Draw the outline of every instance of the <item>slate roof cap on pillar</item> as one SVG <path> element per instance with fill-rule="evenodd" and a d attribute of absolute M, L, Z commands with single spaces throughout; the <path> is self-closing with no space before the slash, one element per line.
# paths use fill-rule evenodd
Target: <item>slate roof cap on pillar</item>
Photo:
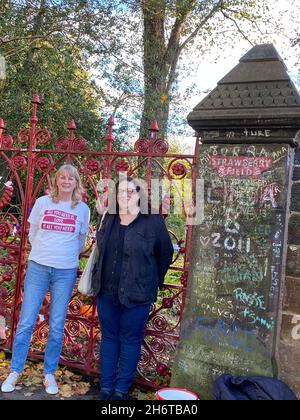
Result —
<path fill-rule="evenodd" d="M 285 64 L 272 44 L 256 45 L 241 58 L 239 64 L 235 67 L 222 79 L 218 83 L 217 87 L 197 105 L 188 116 L 188 123 L 197 131 L 208 129 L 225 129 L 243 127 L 286 128 L 295 128 L 300 129 L 300 96 L 295 86 L 288 75 Z"/>

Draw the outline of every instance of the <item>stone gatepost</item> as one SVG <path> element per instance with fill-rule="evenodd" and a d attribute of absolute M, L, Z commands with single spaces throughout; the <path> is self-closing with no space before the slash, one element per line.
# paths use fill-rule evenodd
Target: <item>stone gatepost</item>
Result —
<path fill-rule="evenodd" d="M 272 44 L 253 47 L 241 60 L 239 64 L 219 82 L 217 87 L 188 115 L 189 124 L 200 134 L 198 177 L 204 179 L 204 220 L 193 229 L 190 272 L 179 346 L 173 369 L 171 385 L 192 389 L 205 399 L 211 398 L 212 383 L 220 374 L 277 376 L 282 377 L 291 385 L 296 384 L 290 377 L 293 371 L 298 371 L 297 387 L 300 392 L 300 353 L 298 348 L 298 366 L 294 366 L 293 354 L 300 338 L 300 168 L 295 166 L 292 207 L 291 228 L 289 239 L 288 279 L 286 285 L 286 297 L 283 304 L 289 213 L 294 153 L 300 126 L 300 97 L 288 75 L 285 66 Z M 284 308 L 283 321 L 287 323 L 280 340 L 282 313 Z M 300 167 L 300 153 L 296 161 Z"/>

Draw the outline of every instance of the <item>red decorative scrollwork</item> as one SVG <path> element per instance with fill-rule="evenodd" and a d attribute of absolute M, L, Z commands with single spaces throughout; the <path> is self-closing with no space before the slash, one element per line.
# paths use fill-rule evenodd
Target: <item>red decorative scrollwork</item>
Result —
<path fill-rule="evenodd" d="M 163 139 L 145 139 L 141 138 L 139 139 L 138 139 L 134 146 L 134 150 L 139 153 L 164 154 L 168 153 L 169 145 L 167 141 Z"/>
<path fill-rule="evenodd" d="M 168 142 L 166 140 L 162 139 L 158 139 L 154 142 L 153 146 L 153 150 L 152 153 L 155 154 L 165 154 L 168 152 L 169 146 Z"/>
<path fill-rule="evenodd" d="M 183 273 L 180 278 L 180 281 L 183 287 L 186 287 L 187 285 L 188 277 L 187 273 Z"/>
<path fill-rule="evenodd" d="M 130 167 L 130 163 L 125 160 L 121 160 L 121 159 L 116 162 L 115 167 L 116 172 L 128 172 L 128 171 Z"/>
<path fill-rule="evenodd" d="M 89 204 L 94 205 L 96 187 L 104 177 L 115 179 L 119 172 L 127 172 L 134 177 L 144 176 L 150 191 L 152 174 L 169 180 L 182 178 L 191 173 L 193 169 L 191 156 L 172 155 L 172 162 L 166 155 L 166 159 L 158 160 L 157 155 L 165 156 L 169 148 L 167 141 L 158 138 L 158 128 L 157 123 L 151 125 L 149 139 L 139 139 L 135 145 L 135 152 L 124 152 L 113 153 L 114 139 L 112 132 L 113 122 L 111 118 L 106 137 L 106 150 L 86 150 L 87 142 L 83 137 L 75 135 L 76 127 L 75 120 L 70 122 L 68 135 L 57 138 L 50 150 L 35 145 L 43 146 L 51 141 L 50 132 L 46 129 L 37 129 L 39 99 L 36 94 L 34 101 L 34 109 L 28 126 L 20 131 L 18 137 L 19 144 L 24 144 L 21 151 L 14 151 L 11 158 L 4 149 L 0 155 L 10 171 L 9 177 L 14 183 L 7 183 L 0 199 L 0 208 L 5 208 L 15 197 L 13 211 L 6 209 L 0 216 L 0 314 L 5 318 L 6 326 L 5 348 L 10 352 L 23 295 L 23 286 L 28 255 L 30 248 L 28 242 L 28 212 L 32 206 L 32 197 L 38 198 L 50 184 L 50 172 L 66 162 L 74 163 L 80 169 L 80 173 L 86 193 L 83 199 Z M 144 385 L 156 386 L 168 381 L 169 369 L 178 341 L 182 307 L 182 290 L 186 287 L 187 281 L 188 253 L 182 254 L 191 247 L 189 242 L 185 245 L 171 232 L 178 247 L 171 269 L 174 276 L 166 278 L 165 284 L 157 302 L 152 308 L 145 334 L 138 372 Z M 73 297 L 70 302 L 64 332 L 64 344 L 61 361 L 69 366 L 91 372 L 98 371 L 99 349 L 101 334 L 95 301 L 78 294 L 75 288 Z M 44 349 L 49 330 L 50 301 L 48 294 L 43 303 L 33 337 L 31 356 L 39 358 Z M 0 120 L 0 148 L 10 148 L 13 144 L 13 138 L 2 134 L 5 127 L 4 121 Z M 92 233 L 96 230 L 92 225 L 88 240 L 90 251 L 93 241 Z M 91 217 L 96 225 L 98 217 Z M 26 189 L 22 186 L 26 179 Z M 14 197 L 15 188 L 19 188 Z M 83 259 L 88 254 L 84 252 Z"/>
<path fill-rule="evenodd" d="M 162 302 L 162 306 L 165 308 L 172 308 L 173 306 L 173 299 L 171 298 L 163 298 Z"/>
<path fill-rule="evenodd" d="M 74 151 L 84 151 L 86 149 L 87 143 L 86 139 L 85 139 L 81 136 L 77 136 L 79 137 L 75 138 L 71 147 L 71 150 Z"/>
<path fill-rule="evenodd" d="M 159 362 L 158 364 L 157 362 L 156 369 L 157 373 L 161 375 L 161 376 L 165 376 L 169 374 L 169 370 L 168 366 L 164 364 Z"/>
<path fill-rule="evenodd" d="M 37 168 L 41 171 L 46 171 L 49 167 L 51 164 L 50 159 L 46 157 L 41 157 L 37 159 L 36 164 Z"/>
<path fill-rule="evenodd" d="M 11 148 L 13 145 L 14 141 L 12 136 L 10 135 L 2 135 L 0 142 L 0 147 L 9 148 Z"/>
<path fill-rule="evenodd" d="M 91 159 L 87 159 L 85 163 L 85 167 L 89 175 L 94 175 L 98 174 L 101 170 L 101 166 L 100 162 L 96 159 L 95 159 L 89 158 Z"/>
<path fill-rule="evenodd" d="M 75 299 L 71 301 L 69 305 L 69 310 L 71 314 L 75 316 L 76 315 L 80 315 L 83 304 L 79 299 Z"/>
<path fill-rule="evenodd" d="M 3 193 L 1 198 L 0 199 L 0 209 L 1 209 L 7 206 L 11 201 L 13 194 L 13 186 L 12 181 L 8 181 L 4 184 L 5 186 L 5 188 L 4 193 Z"/>
<path fill-rule="evenodd" d="M 165 351 L 166 347 L 166 346 L 162 338 L 155 337 L 151 339 L 148 345 L 149 345 L 150 349 L 157 354 L 163 353 Z"/>
<path fill-rule="evenodd" d="M 13 228 L 11 224 L 7 222 L 3 221 L 1 222 L 0 223 L 0 238 L 1 240 L 5 240 L 11 233 L 12 235 Z"/>
<path fill-rule="evenodd" d="M 21 170 L 25 169 L 27 162 L 25 157 L 21 156 L 15 156 L 12 160 L 12 165 L 15 170 Z"/>
<path fill-rule="evenodd" d="M 173 178 L 179 179 L 183 179 L 188 173 L 191 167 L 190 166 L 190 162 L 189 162 L 185 160 L 180 161 L 176 158 L 171 161 L 168 166 L 168 171 L 169 175 Z"/>
<path fill-rule="evenodd" d="M 134 148 L 135 152 L 142 153 L 148 153 L 148 140 L 146 139 L 141 138 L 139 139 L 138 139 L 134 146 Z"/>
<path fill-rule="evenodd" d="M 173 165 L 172 168 L 173 173 L 178 176 L 185 175 L 186 173 L 186 169 L 184 165 L 180 163 L 177 163 Z"/>
<path fill-rule="evenodd" d="M 55 142 L 55 147 L 58 149 L 63 150 L 67 150 L 69 141 L 68 137 L 64 136 L 60 136 L 62 137 L 57 138 Z"/>
<path fill-rule="evenodd" d="M 41 129 L 36 132 L 35 137 L 36 143 L 40 145 L 44 145 L 50 142 L 51 140 L 51 136 L 50 132 L 46 129 Z"/>
<path fill-rule="evenodd" d="M 4 301 L 4 302 L 8 300 L 9 296 L 8 290 L 4 287 L 1 287 L 0 290 L 0 299 Z"/>
<path fill-rule="evenodd" d="M 86 139 L 85 139 L 81 136 L 79 136 L 73 140 L 65 136 L 61 136 L 55 141 L 55 145 L 57 149 L 64 150 L 72 152 L 79 151 L 83 151 L 86 149 L 87 143 Z"/>
<path fill-rule="evenodd" d="M 80 326 L 80 323 L 77 321 L 75 321 L 71 320 L 73 321 L 68 321 L 66 326 L 68 331 L 68 335 L 76 337 L 79 333 L 81 328 Z"/>
<path fill-rule="evenodd" d="M 18 134 L 18 139 L 19 143 L 23 144 L 28 143 L 29 143 L 30 139 L 30 130 L 27 128 L 22 128 Z"/>
<path fill-rule="evenodd" d="M 156 315 L 152 320 L 153 328 L 158 331 L 164 331 L 167 329 L 168 323 L 166 319 L 163 315 Z"/>
<path fill-rule="evenodd" d="M 2 278 L 3 282 L 9 282 L 11 281 L 13 277 L 13 273 L 9 271 L 7 271 L 2 274 Z"/>
<path fill-rule="evenodd" d="M 37 336 L 38 344 L 44 346 L 48 337 L 49 333 L 49 327 L 47 324 L 43 323 L 38 329 L 37 332 Z"/>

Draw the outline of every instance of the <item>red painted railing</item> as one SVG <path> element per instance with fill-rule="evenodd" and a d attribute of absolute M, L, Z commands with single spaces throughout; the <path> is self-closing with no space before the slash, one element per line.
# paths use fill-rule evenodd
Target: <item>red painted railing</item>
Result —
<path fill-rule="evenodd" d="M 90 205 L 99 194 L 97 188 L 98 180 L 116 178 L 120 171 L 127 171 L 129 176 L 144 176 L 150 192 L 153 173 L 168 182 L 191 177 L 195 182 L 197 149 L 194 155 L 168 154 L 169 144 L 164 140 L 159 138 L 156 120 L 151 124 L 149 139 L 140 139 L 135 143 L 134 152 L 113 152 L 114 137 L 112 131 L 114 123 L 113 117 L 109 118 L 106 135 L 106 151 L 89 150 L 87 141 L 81 135 L 76 136 L 76 123 L 71 119 L 68 129 L 69 135 L 52 140 L 49 130 L 38 128 L 37 114 L 40 101 L 37 93 L 33 99 L 33 109 L 29 127 L 21 130 L 16 141 L 9 134 L 5 134 L 5 122 L 0 118 L 0 158 L 1 168 L 5 162 L 5 170 L 0 182 L 0 326 L 0 347 L 10 352 L 18 320 L 22 301 L 23 285 L 27 259 L 30 248 L 28 241 L 28 215 L 36 199 L 47 192 L 53 174 L 64 161 L 74 164 L 79 170 L 87 192 L 86 201 Z M 168 273 L 174 273 L 172 282 L 166 284 L 151 312 L 145 333 L 141 358 L 138 369 L 138 381 L 153 387 L 168 382 L 171 367 L 179 336 L 179 330 L 183 307 L 188 276 L 191 227 L 187 225 L 183 239 L 170 232 L 178 252 Z M 98 372 L 99 341 L 101 337 L 94 300 L 80 295 L 75 288 L 69 307 L 65 328 L 64 345 L 61 360 L 62 364 L 89 372 Z M 31 346 L 30 357 L 42 360 L 48 332 L 48 324 L 49 296 L 46 296 L 40 311 Z M 93 227 L 91 226 L 87 247 L 82 256 L 82 262 L 87 257 L 93 245 Z"/>

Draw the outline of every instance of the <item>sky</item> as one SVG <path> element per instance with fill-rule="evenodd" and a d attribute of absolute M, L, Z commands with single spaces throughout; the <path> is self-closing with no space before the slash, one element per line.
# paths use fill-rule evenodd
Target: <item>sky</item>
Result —
<path fill-rule="evenodd" d="M 179 78 L 178 83 L 179 95 L 183 94 L 188 87 L 194 86 L 190 91 L 189 95 L 184 95 L 184 100 L 179 96 L 179 103 L 183 109 L 176 109 L 173 115 L 179 115 L 179 121 L 172 122 L 173 131 L 178 132 L 183 129 L 186 133 L 184 137 L 172 134 L 169 135 L 169 140 L 178 143 L 183 146 L 184 151 L 190 153 L 193 149 L 195 141 L 193 137 L 193 131 L 187 123 L 186 118 L 196 105 L 217 86 L 218 81 L 222 79 L 225 75 L 237 65 L 242 56 L 248 52 L 252 47 L 251 43 L 241 39 L 237 42 L 235 42 L 236 35 L 234 35 L 232 44 L 214 45 L 210 47 L 208 52 L 204 55 L 199 53 L 196 60 L 197 51 L 191 47 L 190 56 L 184 58 L 183 62 L 191 70 L 188 78 L 185 71 L 179 73 Z M 257 0 L 258 2 L 263 1 L 269 3 L 273 21 L 281 24 L 282 28 L 280 32 L 277 30 L 267 36 L 264 36 L 262 42 L 257 42 L 256 36 L 253 31 L 251 40 L 255 43 L 273 43 L 286 64 L 291 75 L 295 81 L 297 80 L 300 56 L 300 51 L 291 47 L 290 40 L 300 28 L 300 0 Z M 139 121 L 135 118 L 131 118 L 132 122 L 129 137 L 129 143 L 134 143 L 138 137 Z M 106 81 L 98 79 L 97 85 L 105 87 Z M 267 31 L 271 32 L 269 26 Z M 265 15 L 262 20 L 266 19 Z M 117 118 L 115 123 L 118 124 Z"/>
<path fill-rule="evenodd" d="M 237 43 L 234 48 L 225 48 L 221 55 L 219 50 L 212 48 L 207 56 L 199 62 L 194 71 L 189 78 L 188 83 L 194 83 L 197 92 L 195 95 L 191 94 L 189 101 L 189 107 L 190 111 L 212 90 L 216 87 L 219 80 L 220 80 L 238 64 L 243 55 L 249 51 L 252 47 L 250 43 L 245 40 Z M 290 40 L 300 28 L 300 0 L 269 0 L 272 7 L 272 16 L 277 20 L 282 22 L 283 31 L 270 35 L 265 39 L 264 43 L 273 43 L 279 54 L 283 60 L 294 83 L 299 83 L 300 55 L 300 49 L 291 47 Z M 194 137 L 178 137 L 177 139 L 182 145 L 186 145 L 189 152 L 192 152 L 194 145 Z M 184 90 L 184 81 L 182 87 Z M 291 17 L 294 17 L 294 21 Z"/>
<path fill-rule="evenodd" d="M 268 0 L 272 7 L 272 16 L 276 21 L 281 22 L 284 29 L 281 33 L 277 33 L 271 34 L 265 39 L 265 43 L 273 43 L 289 69 L 293 73 L 297 72 L 300 59 L 300 55 L 296 56 L 295 51 L 290 44 L 290 40 L 300 28 L 300 0 Z M 239 42 L 232 48 L 225 49 L 225 56 L 217 58 L 218 51 L 211 49 L 209 55 L 205 61 L 201 62 L 201 78 L 198 79 L 198 84 L 204 88 L 213 88 L 222 77 L 226 74 L 236 65 L 244 54 L 253 47 L 245 40 Z M 295 13 L 298 13 L 298 20 Z M 292 15 L 295 19 L 291 19 Z M 300 53 L 298 48 L 297 52 Z"/>

